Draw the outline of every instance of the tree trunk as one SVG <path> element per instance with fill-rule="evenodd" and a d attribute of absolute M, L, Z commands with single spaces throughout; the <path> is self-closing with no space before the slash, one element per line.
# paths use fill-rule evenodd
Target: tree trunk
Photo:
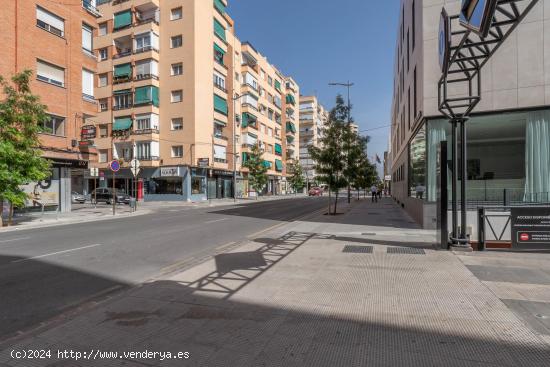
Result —
<path fill-rule="evenodd" d="M 4 201 L 2 197 L 0 197 L 0 230 L 3 226 L 3 215 Z"/>
<path fill-rule="evenodd" d="M 327 215 L 331 215 L 331 188 L 329 185 L 328 195 L 329 193 L 328 198 L 328 211 Z"/>
<path fill-rule="evenodd" d="M 337 206 L 338 200 L 339 190 L 337 190 L 335 194 L 335 198 L 334 211 L 333 215 L 336 215 L 337 213 Z"/>
<path fill-rule="evenodd" d="M 10 201 L 9 206 L 8 222 L 8 226 L 11 226 L 13 223 L 13 216 L 14 210 L 13 205 Z"/>

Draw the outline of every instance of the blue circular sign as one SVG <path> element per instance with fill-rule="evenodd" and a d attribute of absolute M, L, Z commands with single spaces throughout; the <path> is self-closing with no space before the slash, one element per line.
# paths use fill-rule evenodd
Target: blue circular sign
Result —
<path fill-rule="evenodd" d="M 443 7 L 440 18 L 439 31 L 438 41 L 439 61 L 441 70 L 444 74 L 447 72 L 449 65 L 450 49 L 451 43 L 450 24 L 449 19 L 447 13 Z"/>
<path fill-rule="evenodd" d="M 114 161 L 111 161 L 109 166 L 110 166 L 111 171 L 116 172 L 117 172 L 121 169 L 120 164 L 117 160 L 112 160 Z"/>

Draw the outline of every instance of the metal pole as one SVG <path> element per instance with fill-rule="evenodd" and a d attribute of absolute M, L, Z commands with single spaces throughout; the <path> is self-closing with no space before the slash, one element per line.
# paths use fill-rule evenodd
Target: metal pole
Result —
<path fill-rule="evenodd" d="M 112 180 L 113 178 L 112 190 L 113 190 L 112 194 L 113 208 L 113 215 L 116 215 L 116 203 L 115 186 L 115 173 L 113 170 Z"/>
<path fill-rule="evenodd" d="M 97 179 L 94 174 L 94 208 L 97 208 Z"/>
<path fill-rule="evenodd" d="M 350 130 L 351 126 L 351 112 L 350 93 L 350 89 L 351 85 L 349 81 L 349 79 L 347 84 L 348 98 L 348 127 Z M 351 200 L 351 184 L 352 183 L 348 182 L 348 204 L 350 204 Z M 351 149 L 351 141 L 352 140 L 348 141 L 348 149 Z M 350 134 L 350 138 L 351 140 L 351 136 Z"/>
<path fill-rule="evenodd" d="M 457 211 L 458 207 L 457 188 L 458 175 L 457 168 L 458 170 L 457 153 L 458 148 L 457 135 L 457 122 L 454 120 L 451 121 L 452 125 L 452 232 L 451 237 L 456 238 L 458 231 L 458 224 Z M 456 243 L 453 239 L 452 244 Z"/>
<path fill-rule="evenodd" d="M 467 175 L 467 148 L 466 125 L 466 119 L 460 119 L 461 129 L 461 170 L 462 174 L 461 187 L 461 239 L 467 239 L 467 199 L 466 195 Z M 466 243 L 461 244 L 466 246 Z"/>
<path fill-rule="evenodd" d="M 232 117 L 233 125 L 232 129 L 233 145 L 233 192 L 234 202 L 236 202 L 237 198 L 236 166 L 237 157 L 236 140 L 236 99 L 234 95 L 233 98 L 233 119 Z"/>

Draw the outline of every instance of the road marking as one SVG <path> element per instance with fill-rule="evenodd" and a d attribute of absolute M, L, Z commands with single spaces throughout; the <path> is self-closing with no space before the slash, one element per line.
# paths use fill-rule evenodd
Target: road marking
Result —
<path fill-rule="evenodd" d="M 95 247 L 102 246 L 102 244 L 92 244 L 94 245 L 90 245 L 72 249 L 61 251 L 56 252 L 42 255 L 32 257 L 23 259 L 20 259 L 12 261 L 12 263 L 15 263 L 27 261 L 42 258 L 52 256 L 65 253 L 72 252 L 84 249 Z"/>
<path fill-rule="evenodd" d="M 228 219 L 226 218 L 222 219 L 215 220 L 204 222 L 204 224 L 208 224 L 224 221 Z"/>
<path fill-rule="evenodd" d="M 32 237 L 20 237 L 22 238 L 17 238 L 6 240 L 0 240 L 0 243 L 11 242 L 21 240 L 29 239 Z"/>

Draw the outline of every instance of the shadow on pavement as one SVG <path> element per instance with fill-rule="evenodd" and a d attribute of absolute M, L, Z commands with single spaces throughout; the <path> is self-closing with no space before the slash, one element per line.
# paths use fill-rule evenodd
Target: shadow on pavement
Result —
<path fill-rule="evenodd" d="M 416 316 L 393 314 L 381 315 L 369 313 L 370 304 L 381 300 L 367 300 L 357 313 L 346 313 L 346 308 L 331 312 L 318 303 L 303 303 L 298 292 L 291 298 L 275 300 L 266 295 L 246 301 L 234 299 L 245 286 L 311 238 L 315 234 L 291 233 L 278 239 L 256 239 L 263 246 L 252 256 L 248 250 L 241 256 L 216 258 L 217 271 L 189 284 L 174 280 L 164 280 L 148 283 L 116 296 L 83 315 L 51 328 L 31 339 L 14 346 L 3 346 L 0 355 L 0 363 L 10 363 L 9 351 L 13 348 L 40 349 L 46 348 L 82 351 L 122 351 L 189 352 L 191 357 L 185 361 L 174 359 L 162 361 L 135 357 L 99 361 L 35 360 L 32 366 L 99 366 L 142 366 L 147 365 L 251 367 L 256 366 L 301 366 L 312 367 L 359 366 L 548 366 L 550 351 L 546 344 L 533 342 L 526 335 L 514 335 L 514 326 L 510 325 L 509 331 L 494 339 L 494 333 L 486 333 L 486 337 L 470 335 L 474 332 L 459 319 L 449 320 L 426 319 L 421 328 L 408 321 Z M 52 289 L 46 280 L 29 277 L 29 281 L 43 284 L 43 294 L 29 293 L 26 300 L 9 293 L 2 294 L 2 315 L 17 315 L 16 308 L 26 302 L 32 303 L 37 297 L 49 295 Z M 25 268 L 30 277 L 35 270 L 45 266 L 52 275 L 69 271 L 83 280 L 83 287 L 95 282 L 118 282 L 30 259 Z M 207 284 L 223 285 L 227 290 L 221 295 Z M 296 286 L 308 284 L 307 279 L 295 279 Z M 60 283 L 53 291 L 62 292 L 64 287 Z M 15 297 L 8 306 L 7 297 Z M 246 278 L 243 286 L 240 275 Z M 51 305 L 53 310 L 61 305 Z M 483 321 L 467 320 L 472 323 Z"/>

